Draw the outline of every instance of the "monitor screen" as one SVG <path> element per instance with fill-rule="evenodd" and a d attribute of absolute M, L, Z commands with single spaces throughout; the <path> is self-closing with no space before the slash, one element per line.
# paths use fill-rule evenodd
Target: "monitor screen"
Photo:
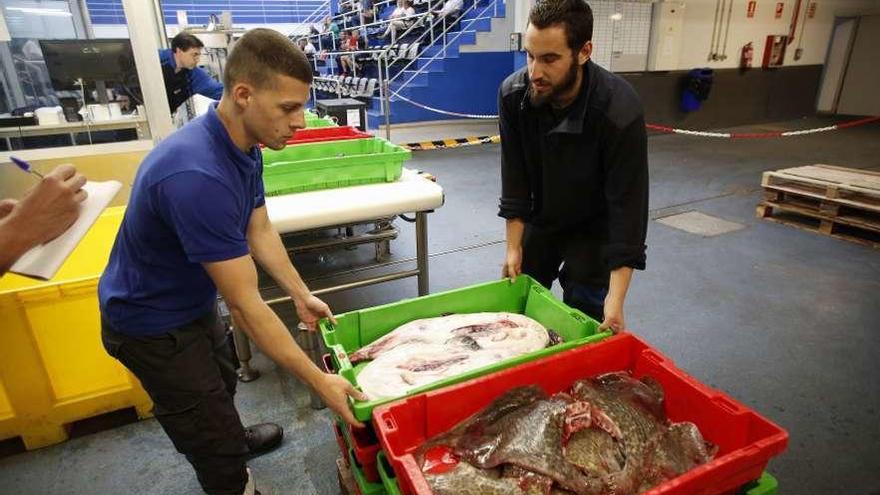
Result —
<path fill-rule="evenodd" d="M 126 39 L 104 39 L 78 40 L 41 40 L 40 45 L 53 87 L 58 91 L 78 89 L 76 79 L 82 79 L 85 84 L 101 81 L 116 81 L 125 83 L 137 77 L 130 41 Z"/>

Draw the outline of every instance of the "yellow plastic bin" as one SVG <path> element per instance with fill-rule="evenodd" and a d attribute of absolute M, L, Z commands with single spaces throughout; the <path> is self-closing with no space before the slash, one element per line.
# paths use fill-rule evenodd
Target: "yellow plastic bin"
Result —
<path fill-rule="evenodd" d="M 133 406 L 140 418 L 149 417 L 152 403 L 136 378 L 105 352 L 101 342 L 97 286 L 123 217 L 124 206 L 106 210 L 52 280 L 44 282 L 9 274 L 0 278 L 0 440 L 20 436 L 28 450 L 61 442 L 67 439 L 66 425 L 79 420 Z"/>

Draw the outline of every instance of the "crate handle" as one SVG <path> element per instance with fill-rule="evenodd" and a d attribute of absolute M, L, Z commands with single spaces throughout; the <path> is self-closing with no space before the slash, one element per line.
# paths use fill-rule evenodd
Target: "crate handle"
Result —
<path fill-rule="evenodd" d="M 743 413 L 744 409 L 739 405 L 727 397 L 723 395 L 719 395 L 712 398 L 712 401 L 717 405 L 723 409 L 731 413 L 739 415 Z"/>
<path fill-rule="evenodd" d="M 331 355 L 328 353 L 326 353 L 321 356 L 322 363 L 326 372 L 332 374 L 336 372 L 333 365 Z"/>
<path fill-rule="evenodd" d="M 397 432 L 397 426 L 393 416 L 387 411 L 382 413 L 382 420 L 384 424 L 389 432 Z"/>
<path fill-rule="evenodd" d="M 665 364 L 667 360 L 665 357 L 657 352 L 650 349 L 646 349 L 641 353 L 645 360 L 657 366 L 661 366 Z"/>

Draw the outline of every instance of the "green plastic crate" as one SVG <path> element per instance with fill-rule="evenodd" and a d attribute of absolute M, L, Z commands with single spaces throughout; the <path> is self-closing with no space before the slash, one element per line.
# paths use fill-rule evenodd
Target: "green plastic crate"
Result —
<path fill-rule="evenodd" d="M 383 451 L 378 454 L 378 469 L 381 480 L 387 494 L 390 495 L 403 495 L 399 487 L 396 477 L 392 468 L 388 461 Z"/>
<path fill-rule="evenodd" d="M 777 495 L 778 489 L 778 482 L 773 476 L 766 472 L 765 471 L 760 479 L 746 486 L 742 492 L 743 495 Z"/>
<path fill-rule="evenodd" d="M 321 118 L 316 114 L 310 111 L 306 111 L 305 114 L 306 127 L 308 128 L 325 127 L 329 127 L 336 126 L 338 125 L 329 118 Z"/>
<path fill-rule="evenodd" d="M 403 324 L 416 319 L 440 316 L 445 313 L 506 312 L 525 314 L 563 337 L 564 343 L 527 354 L 414 389 L 408 396 L 440 388 L 599 340 L 610 336 L 611 332 L 597 333 L 599 323 L 556 299 L 550 291 L 528 276 L 520 275 L 515 282 L 505 279 L 342 314 L 337 317 L 338 324 L 334 326 L 324 319 L 319 324 L 325 344 L 330 353 L 336 372 L 357 387 L 357 376 L 366 363 L 359 363 L 353 367 L 347 355 L 374 341 Z M 399 399 L 400 397 L 353 403 L 354 415 L 361 421 L 369 421 L 374 407 Z"/>
<path fill-rule="evenodd" d="M 351 471 L 359 488 L 361 495 L 384 495 L 386 492 L 384 485 L 381 483 L 371 483 L 367 481 L 356 459 L 352 450 L 350 449 L 348 454 L 349 458 Z"/>
<path fill-rule="evenodd" d="M 268 149 L 263 151 L 264 170 L 263 176 L 266 195 L 270 196 L 315 190 L 342 187 L 363 184 L 396 181 L 401 176 L 403 163 L 411 157 L 410 151 L 378 137 L 364 139 L 357 139 L 298 144 L 277 151 Z"/>

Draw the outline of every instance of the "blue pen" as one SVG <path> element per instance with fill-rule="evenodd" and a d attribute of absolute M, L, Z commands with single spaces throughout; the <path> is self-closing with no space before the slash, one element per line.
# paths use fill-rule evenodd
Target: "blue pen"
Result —
<path fill-rule="evenodd" d="M 45 177 L 42 174 L 33 169 L 29 163 L 16 157 L 10 156 L 10 160 L 23 171 L 34 174 L 42 179 Z"/>

